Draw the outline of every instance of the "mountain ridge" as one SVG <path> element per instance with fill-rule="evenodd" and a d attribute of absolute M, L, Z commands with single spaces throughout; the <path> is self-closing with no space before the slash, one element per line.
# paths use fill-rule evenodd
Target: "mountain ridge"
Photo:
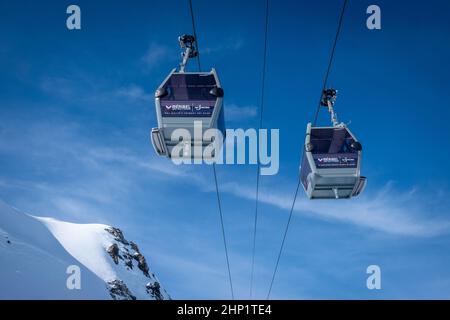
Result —
<path fill-rule="evenodd" d="M 146 259 L 135 242 L 125 239 L 122 231 L 118 228 L 102 224 L 80 224 L 62 221 L 52 218 L 29 215 L 9 206 L 0 200 L 0 266 L 0 284 L 9 290 L 0 290 L 0 298 L 9 299 L 110 299 L 131 300 L 140 299 L 163 300 L 171 298 L 161 286 L 155 274 L 151 272 Z M 67 278 L 66 269 L 72 265 L 80 266 L 82 290 L 69 290 L 66 285 Z"/>

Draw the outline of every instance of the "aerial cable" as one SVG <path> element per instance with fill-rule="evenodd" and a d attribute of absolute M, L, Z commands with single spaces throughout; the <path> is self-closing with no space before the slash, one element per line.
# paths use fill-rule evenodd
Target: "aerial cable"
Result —
<path fill-rule="evenodd" d="M 327 68 L 323 82 L 323 85 L 318 105 L 316 110 L 314 119 L 313 126 L 316 126 L 320 109 L 322 96 L 322 93 L 326 88 L 334 56 L 335 50 L 340 33 L 344 15 L 348 0 L 344 0 L 344 2 L 339 19 L 337 30 L 334 41 L 329 59 L 328 67 Z"/>
<path fill-rule="evenodd" d="M 193 33 L 198 49 L 198 37 L 197 37 L 195 21 L 193 9 L 192 2 L 192 0 L 189 0 L 189 4 L 191 19 L 192 23 Z M 197 54 L 198 71 L 200 72 L 201 70 L 200 53 Z"/>
<path fill-rule="evenodd" d="M 234 301 L 234 292 L 231 274 L 228 251 L 223 216 L 221 202 L 220 194 L 218 185 L 216 169 L 215 163 L 213 163 L 213 169 L 215 185 L 217 200 L 219 213 L 224 246 L 228 273 L 230 288 L 231 296 Z M 193 33 L 197 44 L 197 51 L 199 51 L 198 46 L 198 41 L 195 24 L 195 20 L 193 8 L 192 4 L 192 0 L 189 0 L 190 13 L 192 22 Z M 198 71 L 201 72 L 200 54 L 197 54 Z"/>
<path fill-rule="evenodd" d="M 250 292 L 250 298 L 252 298 L 253 292 L 254 268 L 255 263 L 256 241 L 256 236 L 258 216 L 259 193 L 260 173 L 260 167 L 259 154 L 258 156 L 256 178 L 255 214 L 254 215 L 253 238 L 252 258 L 251 267 Z M 258 129 L 261 129 L 263 120 L 264 102 L 265 83 L 266 65 L 268 30 L 269 4 L 269 0 L 266 0 L 265 23 L 264 46 L 263 57 L 262 74 L 261 93 L 260 100 L 259 125 Z"/>
<path fill-rule="evenodd" d="M 215 163 L 213 163 L 213 170 L 215 183 L 217 200 L 218 204 L 219 211 L 220 217 L 222 234 L 223 238 L 223 242 L 225 250 L 226 260 L 228 272 L 231 294 L 232 299 L 234 300 L 234 293 L 232 280 L 230 268 L 228 252 L 226 238 L 225 232 L 224 225 L 222 210 L 220 196 L 218 185 Z"/>
<path fill-rule="evenodd" d="M 287 223 L 284 232 L 283 237 L 277 258 L 275 267 L 272 276 L 271 281 L 266 299 L 269 299 L 272 289 L 275 278 L 278 268 L 281 256 L 283 251 L 286 238 L 289 228 L 299 189 L 301 182 L 299 178 L 296 188 Z M 348 0 L 344 0 L 340 15 L 336 33 L 333 44 L 326 72 L 320 97 L 322 98 L 322 92 L 326 87 L 334 56 L 335 49 L 338 41 L 343 21 L 344 14 L 346 9 Z M 314 121 L 314 125 L 316 124 L 319 110 L 320 110 L 320 100 L 319 105 L 316 112 Z"/>

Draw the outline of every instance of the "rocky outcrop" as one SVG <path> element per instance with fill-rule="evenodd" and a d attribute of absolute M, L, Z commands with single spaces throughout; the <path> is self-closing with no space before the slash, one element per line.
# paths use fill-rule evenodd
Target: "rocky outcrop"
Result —
<path fill-rule="evenodd" d="M 119 263 L 119 258 L 121 258 L 119 254 L 119 248 L 117 244 L 115 243 L 108 247 L 107 251 L 108 253 L 111 257 L 116 265 Z"/>
<path fill-rule="evenodd" d="M 136 298 L 130 291 L 126 285 L 122 280 L 116 279 L 117 280 L 109 281 L 107 284 L 112 299 L 117 300 L 136 300 Z"/>
<path fill-rule="evenodd" d="M 164 300 L 164 298 L 162 294 L 161 295 L 161 290 L 159 282 L 156 281 L 152 283 L 149 282 L 146 286 L 147 292 L 148 293 L 156 300 Z"/>
<path fill-rule="evenodd" d="M 146 259 L 139 249 L 135 242 L 126 240 L 121 230 L 113 227 L 109 227 L 104 230 L 112 235 L 114 242 L 105 249 L 116 265 L 123 265 L 128 270 L 140 270 L 145 278 L 149 280 L 148 284 L 142 283 L 145 287 L 145 291 L 152 299 L 159 300 L 163 300 L 168 297 L 170 299 L 169 295 L 165 292 L 161 291 L 160 283 L 156 279 L 154 273 L 150 274 L 149 268 Z M 133 294 L 122 280 L 117 279 L 112 281 L 108 282 L 108 288 L 113 299 L 136 299 Z"/>
<path fill-rule="evenodd" d="M 131 247 L 134 251 L 133 257 L 138 263 L 138 268 L 145 274 L 143 275 L 149 276 L 149 268 L 146 261 L 145 257 L 141 254 L 138 247 L 135 243 L 131 241 L 130 245 Z"/>
<path fill-rule="evenodd" d="M 127 240 L 125 239 L 121 230 L 117 228 L 111 227 L 104 229 L 113 236 L 115 240 L 123 244 L 127 245 L 129 244 Z"/>

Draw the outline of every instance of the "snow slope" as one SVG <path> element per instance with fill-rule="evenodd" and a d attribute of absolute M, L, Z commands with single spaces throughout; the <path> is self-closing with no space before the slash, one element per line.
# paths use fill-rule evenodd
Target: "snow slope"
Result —
<path fill-rule="evenodd" d="M 116 275 L 112 266 L 108 260 L 111 260 L 106 250 L 108 246 L 112 244 L 110 238 L 104 230 L 110 226 L 99 224 L 78 224 L 60 221 L 50 218 L 34 217 L 45 225 L 64 248 L 68 252 L 76 259 L 100 278 L 106 281 L 114 280 Z"/>
<path fill-rule="evenodd" d="M 140 252 L 136 244 L 125 239 L 119 229 L 100 224 L 78 224 L 60 221 L 52 218 L 35 217 L 22 213 L 0 201 L 0 299 L 163 299 L 170 298 L 166 292 L 160 288 L 159 282 L 149 269 L 144 256 Z M 69 290 L 66 285 L 67 277 L 66 270 L 69 265 L 78 265 L 81 270 L 81 290 Z"/>
<path fill-rule="evenodd" d="M 104 282 L 96 276 L 87 268 L 82 265 L 65 250 L 42 223 L 29 216 L 9 207 L 0 201 L 0 299 L 107 299 L 109 295 L 105 288 Z M 69 265 L 78 265 L 81 270 L 81 290 L 68 290 L 66 284 L 67 277 L 66 270 Z"/>

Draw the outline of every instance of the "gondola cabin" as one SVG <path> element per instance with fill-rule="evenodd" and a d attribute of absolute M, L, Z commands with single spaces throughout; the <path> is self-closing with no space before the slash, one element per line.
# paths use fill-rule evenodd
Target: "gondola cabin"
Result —
<path fill-rule="evenodd" d="M 313 127 L 310 122 L 307 127 L 303 156 L 300 171 L 300 180 L 309 199 L 339 199 L 350 198 L 359 195 L 363 190 L 366 184 L 366 178 L 360 175 L 360 171 L 362 147 L 350 130 L 344 125 L 329 127 Z"/>
<path fill-rule="evenodd" d="M 208 72 L 185 72 L 185 68 L 189 58 L 194 58 L 198 56 L 195 37 L 190 35 L 181 35 L 178 40 L 181 48 L 185 50 L 182 54 L 182 60 L 179 70 L 173 69 L 157 89 L 155 93 L 155 104 L 158 127 L 151 130 L 151 140 L 155 150 L 158 155 L 170 157 L 181 156 L 172 154 L 173 148 L 182 142 L 183 152 L 187 151 L 194 158 L 204 158 L 203 151 L 199 154 L 190 151 L 197 146 L 201 146 L 201 150 L 213 142 L 214 137 L 206 139 L 203 134 L 207 129 L 218 129 L 224 137 L 225 130 L 224 126 L 223 101 L 224 93 L 215 68 Z M 190 135 L 189 141 L 180 141 L 172 135 L 176 129 L 182 129 Z M 199 128 L 194 126 L 200 124 Z"/>
<path fill-rule="evenodd" d="M 194 122 L 201 122 L 202 126 L 202 131 L 212 128 L 218 129 L 224 134 L 224 119 L 222 106 L 223 100 L 223 92 L 215 68 L 208 72 L 178 72 L 174 69 L 155 92 L 155 103 L 158 126 L 152 130 L 152 142 L 156 152 L 160 155 L 171 157 L 172 148 L 179 143 L 171 139 L 172 132 L 176 129 L 183 128 L 188 130 L 192 138 L 192 148 L 196 142 L 200 144 L 204 147 L 212 142 L 200 137 L 200 141 L 194 140 Z"/>

